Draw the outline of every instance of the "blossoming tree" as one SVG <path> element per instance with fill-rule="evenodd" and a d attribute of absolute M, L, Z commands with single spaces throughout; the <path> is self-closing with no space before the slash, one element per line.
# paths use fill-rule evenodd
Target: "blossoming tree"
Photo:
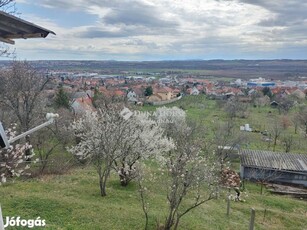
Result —
<path fill-rule="evenodd" d="M 32 150 L 32 146 L 27 143 L 23 144 L 19 144 L 9 146 L 11 147 L 5 149 L 3 148 L 0 149 L 0 184 L 5 183 L 11 179 L 15 177 L 19 177 L 22 175 L 26 175 L 28 171 L 26 170 L 30 168 L 30 166 L 27 162 L 27 160 L 34 156 L 33 151 L 31 151 L 32 155 L 26 155 L 26 151 L 28 150 Z M 10 138 L 15 138 L 16 134 L 15 128 L 11 128 L 6 131 L 6 135 Z"/>
<path fill-rule="evenodd" d="M 96 112 L 88 112 L 80 119 L 74 122 L 72 126 L 76 136 L 81 140 L 77 145 L 68 150 L 81 159 L 90 159 L 96 167 L 99 177 L 100 190 L 101 196 L 106 196 L 106 183 L 112 169 L 118 173 L 122 185 L 125 186 L 134 178 L 136 169 L 135 164 L 139 161 L 150 157 L 162 151 L 170 149 L 173 143 L 163 136 L 163 132 L 160 126 L 146 115 L 142 114 L 129 117 L 123 117 L 118 109 L 108 108 L 110 109 L 100 110 Z"/>
<path fill-rule="evenodd" d="M 157 159 L 160 165 L 159 170 L 165 186 L 161 187 L 161 191 L 166 194 L 168 209 L 164 224 L 161 229 L 177 229 L 181 218 L 195 208 L 208 201 L 214 198 L 214 192 L 219 180 L 219 167 L 215 158 L 214 154 L 207 150 L 204 142 L 197 127 L 189 124 L 186 120 L 185 112 L 178 108 L 164 108 L 157 109 L 156 115 L 156 119 L 164 130 L 168 137 L 173 140 L 175 147 L 169 151 L 161 153 L 160 157 Z M 148 210 L 146 198 L 146 179 L 141 176 L 139 180 L 140 193 L 146 220 L 145 229 L 147 229 L 148 221 Z M 152 180 L 147 182 L 152 183 Z"/>

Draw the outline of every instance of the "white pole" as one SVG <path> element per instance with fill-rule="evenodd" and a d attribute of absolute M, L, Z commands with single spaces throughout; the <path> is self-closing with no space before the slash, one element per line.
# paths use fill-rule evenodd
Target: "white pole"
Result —
<path fill-rule="evenodd" d="M 48 113 L 47 112 L 46 117 L 48 120 L 48 121 L 42 124 L 27 131 L 15 137 L 10 139 L 9 141 L 8 139 L 8 143 L 10 144 L 16 141 L 17 140 L 27 136 L 28 135 L 49 125 L 53 123 L 54 122 L 54 118 L 59 117 L 59 115 L 58 114 Z"/>
<path fill-rule="evenodd" d="M 46 122 L 42 124 L 27 131 L 13 138 L 12 138 L 8 141 L 10 144 L 16 141 L 17 140 L 27 136 L 28 135 L 36 131 L 49 125 L 53 123 L 53 121 L 55 120 L 51 119 Z"/>
<path fill-rule="evenodd" d="M 4 230 L 3 216 L 2 215 L 1 204 L 0 206 L 0 230 Z"/>
<path fill-rule="evenodd" d="M 0 133 L 1 137 L 0 137 L 2 140 L 1 147 L 7 147 L 5 148 L 9 147 L 9 145 L 7 137 L 1 122 L 0 123 Z M 3 143 L 4 144 L 4 146 L 2 146 Z"/>

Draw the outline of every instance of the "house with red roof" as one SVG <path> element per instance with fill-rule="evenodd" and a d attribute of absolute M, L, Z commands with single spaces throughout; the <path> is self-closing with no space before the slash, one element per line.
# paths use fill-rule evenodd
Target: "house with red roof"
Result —
<path fill-rule="evenodd" d="M 93 105 L 92 103 L 92 99 L 89 97 L 82 97 L 80 98 L 76 98 L 72 104 L 71 106 L 75 114 L 81 114 L 87 111 L 93 111 L 95 110 Z"/>
<path fill-rule="evenodd" d="M 169 87 L 156 87 L 154 88 L 153 89 L 153 95 L 149 96 L 147 99 L 147 101 L 152 102 L 164 101 L 171 100 L 173 97 L 174 99 L 173 89 Z"/>

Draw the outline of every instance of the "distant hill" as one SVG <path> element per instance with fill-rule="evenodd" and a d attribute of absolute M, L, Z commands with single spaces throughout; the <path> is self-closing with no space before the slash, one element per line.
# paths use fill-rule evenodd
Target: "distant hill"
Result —
<path fill-rule="evenodd" d="M 108 61 L 71 61 L 67 60 L 41 61 L 31 61 L 33 65 L 40 69 L 59 70 L 94 71 L 104 73 L 121 73 L 122 71 L 137 72 L 159 72 L 180 73 L 189 72 L 198 75 L 225 77 L 245 78 L 258 77 L 263 77 L 275 79 L 293 79 L 305 77 L 307 78 L 307 60 L 292 60 L 282 59 L 280 60 L 199 60 L 167 61 L 142 61 L 138 62 L 134 61 L 116 61 L 112 60 Z M 7 65 L 7 61 L 0 61 L 0 66 Z"/>

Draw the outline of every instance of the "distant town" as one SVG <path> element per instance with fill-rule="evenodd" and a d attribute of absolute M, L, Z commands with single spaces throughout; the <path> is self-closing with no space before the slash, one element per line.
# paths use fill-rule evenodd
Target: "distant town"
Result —
<path fill-rule="evenodd" d="M 212 99 L 221 100 L 236 96 L 243 102 L 253 102 L 257 104 L 265 105 L 278 103 L 278 99 L 287 97 L 291 95 L 299 100 L 304 99 L 307 92 L 307 76 L 303 73 L 296 76 L 285 78 L 285 74 L 281 67 L 279 80 L 277 76 L 273 78 L 252 75 L 252 77 L 245 76 L 241 78 L 206 75 L 201 71 L 178 70 L 165 69 L 150 71 L 135 71 L 131 70 L 132 63 L 128 62 L 121 63 L 124 67 L 114 66 L 118 62 L 63 61 L 62 64 L 58 61 L 37 61 L 31 63 L 51 79 L 45 91 L 50 99 L 54 97 L 58 88 L 61 87 L 71 96 L 72 106 L 76 114 L 92 108 L 92 99 L 95 93 L 100 93 L 106 96 L 124 98 L 129 102 L 138 105 L 150 104 L 155 105 L 164 105 L 181 99 L 182 96 L 189 95 L 197 95 L 204 94 Z M 259 93 L 265 88 L 269 88 L 269 92 L 259 96 Z M 109 66 L 104 68 L 98 70 L 98 63 Z M 6 62 L 1 62 L 0 67 L 7 68 Z M 157 63 L 153 61 L 152 65 L 156 67 Z M 133 63 L 139 65 L 144 65 L 144 63 Z M 192 64 L 197 66 L 194 61 L 190 61 Z M 95 71 L 88 71 L 89 67 Z M 149 65 L 147 61 L 145 65 Z"/>

